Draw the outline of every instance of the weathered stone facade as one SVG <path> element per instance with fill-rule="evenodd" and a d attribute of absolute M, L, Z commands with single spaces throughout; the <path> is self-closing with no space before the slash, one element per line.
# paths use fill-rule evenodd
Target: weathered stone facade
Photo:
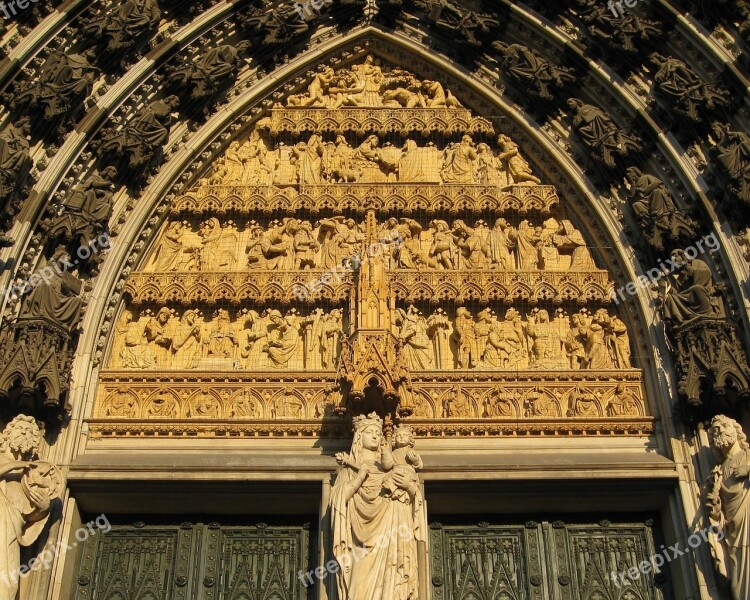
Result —
<path fill-rule="evenodd" d="M 747 478 L 730 445 L 712 444 L 722 432 L 706 427 L 721 413 L 747 428 L 749 314 L 747 168 L 747 12 L 743 2 L 681 3 L 665 0 L 628 7 L 581 0 L 560 3 L 460 1 L 233 2 L 158 0 L 38 3 L 3 23 L 0 134 L 1 284 L 0 413 L 4 423 L 43 421 L 43 442 L 30 454 L 6 449 L 9 464 L 2 485 L 21 487 L 39 534 L 13 544 L 6 571 L 37 557 L 46 567 L 21 578 L 19 599 L 108 597 L 358 599 L 571 598 L 740 599 L 750 565 L 734 565 L 732 545 L 702 544 L 685 557 L 640 576 L 613 577 L 726 518 L 731 536 L 746 526 L 715 482 Z M 109 526 L 81 536 L 100 514 Z M 0 597 L 16 594 L 0 573 Z M 43 551 L 70 544 L 47 563 Z"/>

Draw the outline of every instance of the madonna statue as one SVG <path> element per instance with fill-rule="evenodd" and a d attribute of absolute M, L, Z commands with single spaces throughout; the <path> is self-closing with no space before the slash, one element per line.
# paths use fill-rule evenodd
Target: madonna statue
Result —
<path fill-rule="evenodd" d="M 337 473 L 331 499 L 332 538 L 333 552 L 340 568 L 337 574 L 338 600 L 417 600 L 419 583 L 417 543 L 426 541 L 426 527 L 423 499 L 416 470 L 409 461 L 397 461 L 385 445 L 382 420 L 375 413 L 354 418 L 355 433 L 350 454 L 340 453 L 337 458 L 342 467 Z"/>

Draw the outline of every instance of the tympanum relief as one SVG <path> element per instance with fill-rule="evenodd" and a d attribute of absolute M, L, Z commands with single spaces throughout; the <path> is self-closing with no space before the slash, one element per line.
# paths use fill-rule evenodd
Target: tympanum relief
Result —
<path fill-rule="evenodd" d="M 181 312 L 166 306 L 157 310 L 147 309 L 135 314 L 133 310 L 124 310 L 116 326 L 115 340 L 109 366 L 118 369 L 199 370 L 203 371 L 280 369 L 296 371 L 304 369 L 313 370 L 334 370 L 339 352 L 341 337 L 348 328 L 342 309 L 325 310 L 316 308 L 303 315 L 293 309 L 283 312 L 275 309 L 230 311 L 221 308 L 208 314 L 196 309 L 188 309 Z"/>
<path fill-rule="evenodd" d="M 515 140 L 463 106 L 445 83 L 420 78 L 367 56 L 358 63 L 322 68 L 293 94 L 273 106 L 213 160 L 195 186 L 172 199 L 169 212 L 124 286 L 125 305 L 120 309 L 100 381 L 100 396 L 92 422 L 92 435 L 182 434 L 313 435 L 347 433 L 350 417 L 375 411 L 409 422 L 417 435 L 503 435 L 522 430 L 534 432 L 641 435 L 652 427 L 627 324 L 609 302 L 613 286 L 609 273 L 597 265 L 596 245 L 562 205 L 554 187 L 545 185 Z"/>
<path fill-rule="evenodd" d="M 410 269 L 536 271 L 596 271 L 597 267 L 582 233 L 568 219 L 520 220 L 516 226 L 501 216 L 490 225 L 483 219 L 425 220 L 392 217 L 378 224 L 378 241 L 387 242 L 389 247 L 384 253 L 385 267 L 391 270 Z M 307 269 L 330 269 L 359 254 L 365 237 L 365 222 L 341 215 L 314 220 L 285 217 L 259 222 L 253 219 L 240 227 L 230 219 L 210 218 L 196 225 L 183 221 L 170 221 L 164 229 L 145 272 L 274 270 L 279 271 L 299 271 Z"/>

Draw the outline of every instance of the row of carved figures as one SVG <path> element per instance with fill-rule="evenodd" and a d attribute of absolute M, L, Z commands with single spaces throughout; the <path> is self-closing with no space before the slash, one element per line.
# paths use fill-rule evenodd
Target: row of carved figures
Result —
<path fill-rule="evenodd" d="M 408 140 L 400 147 L 387 142 L 382 145 L 377 135 L 371 135 L 354 148 L 343 135 L 337 135 L 334 141 L 325 141 L 321 135 L 313 134 L 307 141 L 291 145 L 279 143 L 271 150 L 256 130 L 244 144 L 237 141 L 231 143 L 225 155 L 214 162 L 212 175 L 201 183 L 205 185 L 318 185 L 328 183 L 381 183 L 394 182 L 448 184 L 479 184 L 500 186 L 519 185 L 537 185 L 541 183 L 520 153 L 517 144 L 503 134 L 498 139 L 498 154 L 486 143 L 475 144 L 470 136 L 465 135 L 460 142 L 452 142 L 442 149 L 430 142 L 425 146 L 418 146 L 414 140 Z"/>
<path fill-rule="evenodd" d="M 546 309 L 535 309 L 524 320 L 515 308 L 509 308 L 501 321 L 492 309 L 485 308 L 473 316 L 467 308 L 459 306 L 453 318 L 442 309 L 438 309 L 426 318 L 414 305 L 405 310 L 396 308 L 393 321 L 393 333 L 397 337 L 406 366 L 413 370 L 480 369 L 595 369 L 599 370 L 631 368 L 631 348 L 626 324 L 616 316 L 610 316 L 605 309 L 599 309 L 592 316 L 585 309 L 568 317 L 560 308 L 552 319 Z"/>
<path fill-rule="evenodd" d="M 436 81 L 418 79 L 407 71 L 397 68 L 384 72 L 373 55 L 368 55 L 363 63 L 336 70 L 327 66 L 315 75 L 308 87 L 306 93 L 294 95 L 287 99 L 287 107 L 302 107 L 323 108 L 334 110 L 344 107 L 369 108 L 461 108 L 461 104 L 450 91 L 446 91 L 442 84 Z"/>
<path fill-rule="evenodd" d="M 261 314 L 253 310 L 243 310 L 234 322 L 226 309 L 215 310 L 210 321 L 206 322 L 200 310 L 188 309 L 178 318 L 170 308 L 163 307 L 155 315 L 148 309 L 136 320 L 132 311 L 126 310 L 117 326 L 117 335 L 110 363 L 112 368 L 133 369 L 182 369 L 221 370 L 243 368 L 248 370 L 273 369 L 299 370 L 304 369 L 335 369 L 344 325 L 342 310 L 336 308 L 327 313 L 318 308 L 303 316 L 293 309 L 283 316 L 279 310 L 267 309 Z"/>
<path fill-rule="evenodd" d="M 602 308 L 593 315 L 584 310 L 567 317 L 560 308 L 552 319 L 546 309 L 535 310 L 524 320 L 515 308 L 509 308 L 501 321 L 490 308 L 483 309 L 475 317 L 464 307 L 457 308 L 454 318 L 440 308 L 426 318 L 413 305 L 405 309 L 395 309 L 393 316 L 393 333 L 397 340 L 406 366 L 413 370 L 492 369 L 631 369 L 629 336 L 625 324 Z M 125 369 L 182 369 L 217 370 L 242 368 L 250 370 L 266 369 L 335 369 L 346 324 L 340 308 L 326 312 L 318 308 L 303 316 L 293 309 L 283 316 L 278 310 L 266 309 L 262 314 L 244 308 L 234 321 L 225 309 L 218 309 L 207 323 L 199 310 L 189 309 L 179 318 L 169 308 L 163 307 L 155 315 L 148 309 L 136 321 L 131 311 L 125 311 L 118 325 L 110 367 Z"/>
<path fill-rule="evenodd" d="M 515 228 L 503 217 L 496 220 L 491 230 L 484 220 L 477 220 L 472 227 L 462 220 L 456 220 L 450 226 L 445 220 L 433 219 L 426 230 L 416 220 L 408 218 L 391 218 L 379 225 L 377 236 L 383 247 L 379 253 L 391 269 L 476 269 L 568 271 L 597 269 L 582 233 L 568 220 L 547 219 L 542 225 L 533 225 L 525 219 Z M 313 221 L 290 218 L 271 221 L 267 228 L 252 220 L 242 232 L 230 220 L 223 225 L 216 217 L 205 220 L 196 232 L 185 222 L 176 221 L 169 223 L 155 249 L 147 270 L 157 272 L 271 270 L 331 269 L 361 254 L 365 237 L 365 223 L 341 216 Z"/>

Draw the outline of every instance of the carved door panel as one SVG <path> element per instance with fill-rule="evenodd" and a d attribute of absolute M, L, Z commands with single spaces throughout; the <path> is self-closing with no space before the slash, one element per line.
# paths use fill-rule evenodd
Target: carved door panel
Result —
<path fill-rule="evenodd" d="M 310 570 L 311 554 L 309 527 L 304 526 L 269 526 L 261 524 L 255 526 L 225 527 L 213 522 L 207 525 L 187 523 L 170 526 L 147 526 L 138 522 L 134 525 L 114 526 L 109 533 L 92 536 L 81 549 L 77 575 L 72 598 L 79 600 L 309 600 L 298 574 Z"/>
<path fill-rule="evenodd" d="M 611 573 L 622 573 L 648 559 L 655 553 L 651 524 L 616 524 L 605 522 L 595 525 L 568 525 L 560 521 L 545 523 L 530 521 L 523 525 L 492 525 L 485 523 L 469 527 L 432 523 L 431 528 L 432 600 L 672 600 L 672 596 L 666 588 L 655 585 L 653 573 L 631 581 L 615 583 Z"/>

